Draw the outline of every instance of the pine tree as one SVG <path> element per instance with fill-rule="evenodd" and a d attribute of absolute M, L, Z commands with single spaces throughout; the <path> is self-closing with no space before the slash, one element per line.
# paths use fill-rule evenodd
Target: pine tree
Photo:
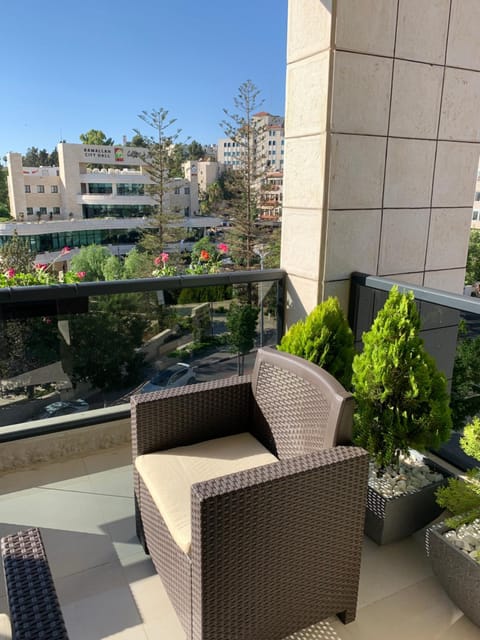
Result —
<path fill-rule="evenodd" d="M 257 260 L 252 247 L 262 241 L 263 233 L 256 223 L 258 209 L 259 187 L 262 176 L 265 172 L 265 164 L 261 146 L 261 138 L 265 128 L 254 116 L 264 101 L 259 99 L 260 91 L 250 79 L 239 86 L 238 95 L 233 99 L 237 113 L 231 113 L 225 108 L 224 112 L 228 118 L 221 123 L 226 136 L 235 143 L 237 156 L 234 170 L 227 172 L 225 178 L 225 189 L 231 196 L 227 203 L 232 227 L 228 234 L 228 241 L 232 255 L 237 263 L 248 269 Z"/>
<path fill-rule="evenodd" d="M 419 449 L 436 448 L 449 437 L 451 429 L 451 417 L 445 376 L 439 372 L 433 359 L 426 351 L 419 333 L 420 320 L 412 292 L 401 294 L 395 286 L 391 291 L 383 308 L 378 314 L 370 330 L 363 334 L 364 351 L 354 357 L 352 381 L 357 408 L 354 418 L 354 438 L 356 443 L 368 450 L 380 468 L 398 462 L 400 452 L 408 453 L 409 448 Z"/>
<path fill-rule="evenodd" d="M 292 325 L 282 338 L 278 349 L 301 357 L 322 367 L 332 375 L 347 389 L 351 387 L 352 367 L 352 362 L 354 354 L 354 342 L 352 332 L 344 315 L 337 298 L 330 297 L 315 308 L 305 319 Z"/>
<path fill-rule="evenodd" d="M 176 122 L 176 118 L 169 118 L 169 112 L 162 108 L 150 112 L 144 111 L 138 117 L 154 131 L 154 135 L 146 136 L 135 130 L 136 136 L 141 136 L 147 144 L 146 152 L 142 157 L 152 183 L 146 186 L 146 192 L 154 201 L 153 209 L 154 213 L 151 220 L 150 228 L 144 230 L 139 244 L 149 255 L 158 255 L 166 246 L 168 242 L 178 241 L 182 236 L 182 228 L 173 226 L 173 222 L 178 221 L 178 215 L 170 209 L 168 194 L 172 191 L 171 177 L 175 166 L 175 160 L 174 149 L 181 132 L 180 128 L 170 134 L 170 128 Z"/>

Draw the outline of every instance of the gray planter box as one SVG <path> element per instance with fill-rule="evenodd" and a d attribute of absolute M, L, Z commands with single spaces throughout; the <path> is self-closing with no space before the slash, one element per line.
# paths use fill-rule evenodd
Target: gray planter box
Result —
<path fill-rule="evenodd" d="M 392 498 L 386 498 L 370 487 L 368 488 L 365 527 L 365 534 L 380 545 L 386 544 L 400 540 L 411 535 L 431 522 L 441 514 L 443 509 L 436 504 L 435 493 L 438 488 L 446 484 L 447 475 L 444 479 L 427 486 L 417 492 Z M 445 474 L 443 470 L 429 461 L 425 462 L 440 473 Z"/>
<path fill-rule="evenodd" d="M 450 598 L 464 613 L 473 623 L 480 627 L 480 564 L 449 542 L 442 534 L 449 530 L 443 522 L 428 529 L 426 535 L 427 554 L 430 558 L 433 571 L 442 586 Z"/>

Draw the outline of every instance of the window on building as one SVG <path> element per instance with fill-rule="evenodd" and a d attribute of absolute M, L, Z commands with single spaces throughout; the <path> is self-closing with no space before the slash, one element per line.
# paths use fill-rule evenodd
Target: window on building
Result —
<path fill-rule="evenodd" d="M 88 183 L 88 194 L 112 194 L 112 183 Z"/>
<path fill-rule="evenodd" d="M 476 192 L 475 195 L 475 201 L 480 201 L 480 192 Z"/>
<path fill-rule="evenodd" d="M 56 185 L 51 185 L 51 193 L 58 193 L 58 186 Z"/>
<path fill-rule="evenodd" d="M 180 195 L 180 188 L 178 187 L 177 186 L 174 190 L 174 195 Z"/>
<path fill-rule="evenodd" d="M 36 192 L 39 193 L 44 193 L 45 191 L 44 185 L 37 185 L 36 188 Z"/>
<path fill-rule="evenodd" d="M 187 206 L 184 210 L 184 216 L 187 217 L 190 215 L 190 208 L 188 207 Z"/>
<path fill-rule="evenodd" d="M 479 215 L 480 211 L 478 210 L 473 210 L 472 215 L 472 220 L 476 221 L 477 220 L 479 219 Z"/>
<path fill-rule="evenodd" d="M 25 193 L 29 193 L 31 192 L 31 188 L 30 185 L 25 185 Z"/>
<path fill-rule="evenodd" d="M 60 215 L 60 207 L 53 207 L 53 214 L 56 215 Z"/>
<path fill-rule="evenodd" d="M 190 193 L 190 187 L 185 187 L 184 189 L 184 193 L 185 195 L 189 195 Z"/>
<path fill-rule="evenodd" d="M 26 208 L 27 216 L 29 215 L 33 215 L 33 209 L 32 207 L 28 207 Z"/>
<path fill-rule="evenodd" d="M 117 195 L 122 196 L 139 196 L 137 195 L 144 196 L 144 185 L 139 183 L 119 183 L 117 186 Z"/>
<path fill-rule="evenodd" d="M 47 213 L 47 208 L 45 207 L 40 207 L 39 210 L 39 214 L 42 215 L 46 215 Z"/>

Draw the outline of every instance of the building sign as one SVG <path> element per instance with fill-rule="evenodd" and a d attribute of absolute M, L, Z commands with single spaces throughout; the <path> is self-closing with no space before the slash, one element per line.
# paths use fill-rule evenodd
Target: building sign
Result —
<path fill-rule="evenodd" d="M 119 146 L 106 146 L 84 145 L 81 150 L 82 157 L 80 161 L 92 163 L 109 164 L 117 164 L 122 163 L 139 165 L 143 164 L 143 157 L 146 150 L 140 150 L 136 148 Z"/>
<path fill-rule="evenodd" d="M 114 147 L 98 146 L 83 146 L 83 153 L 84 159 L 91 161 L 94 160 L 113 161 L 114 157 Z"/>

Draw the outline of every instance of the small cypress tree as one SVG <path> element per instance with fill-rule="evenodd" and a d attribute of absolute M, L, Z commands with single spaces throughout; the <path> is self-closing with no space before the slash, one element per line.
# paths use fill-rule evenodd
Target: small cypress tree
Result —
<path fill-rule="evenodd" d="M 344 315 L 337 298 L 331 297 L 316 306 L 304 321 L 297 322 L 286 332 L 281 341 L 278 349 L 301 357 L 322 367 L 332 375 L 347 389 L 351 388 L 352 363 L 354 352 L 354 343 L 353 334 Z"/>
<path fill-rule="evenodd" d="M 480 466 L 468 470 L 464 478 L 450 478 L 446 487 L 442 487 L 437 490 L 436 495 L 438 504 L 452 513 L 453 517 L 446 519 L 446 525 L 456 528 L 462 524 L 467 524 L 480 517 Z M 480 463 L 480 419 L 476 416 L 472 422 L 465 427 L 463 436 L 460 441 L 460 445 L 464 452 L 473 457 Z"/>
<path fill-rule="evenodd" d="M 439 372 L 433 359 L 426 351 L 419 334 L 420 320 L 412 292 L 401 294 L 395 286 L 391 291 L 383 308 L 378 314 L 370 330 L 363 334 L 364 351 L 354 357 L 352 381 L 357 408 L 354 418 L 354 442 L 368 450 L 380 468 L 398 462 L 400 452 L 407 453 L 409 448 L 423 450 L 428 447 L 436 448 L 449 437 L 451 430 L 451 419 L 445 375 Z"/>

